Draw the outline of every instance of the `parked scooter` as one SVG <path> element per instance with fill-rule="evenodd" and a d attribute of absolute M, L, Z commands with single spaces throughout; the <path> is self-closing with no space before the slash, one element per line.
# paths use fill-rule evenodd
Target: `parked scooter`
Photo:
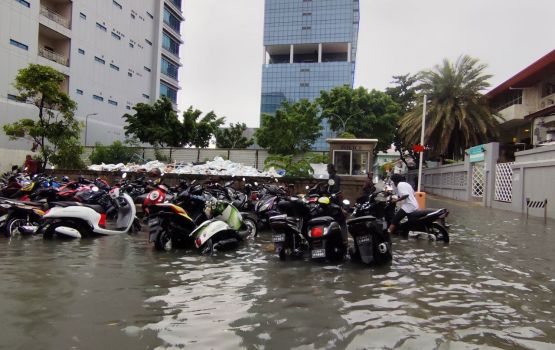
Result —
<path fill-rule="evenodd" d="M 349 232 L 353 238 L 354 244 L 349 250 L 349 255 L 353 261 L 360 261 L 366 264 L 379 264 L 388 262 L 392 260 L 392 247 L 390 235 L 387 231 L 388 226 L 382 209 L 381 216 L 373 216 L 380 213 L 376 205 L 372 208 L 372 203 L 378 202 L 384 196 L 378 197 L 377 193 L 369 196 L 367 201 L 356 204 L 352 213 L 353 218 L 347 221 L 348 228 Z"/>
<path fill-rule="evenodd" d="M 240 213 L 231 203 L 214 198 L 195 195 L 191 195 L 187 190 L 178 195 L 176 201 L 190 204 L 194 202 L 197 207 L 202 204 L 204 215 L 196 215 L 196 220 L 191 217 L 188 212 L 180 206 L 170 203 L 158 203 L 151 205 L 148 222 L 149 228 L 149 241 L 154 243 L 157 250 L 170 250 L 174 248 L 196 248 L 204 255 L 211 255 L 221 247 L 237 244 L 251 233 L 245 226 Z"/>
<path fill-rule="evenodd" d="M 445 220 L 449 213 L 444 207 L 440 209 L 429 209 L 417 210 L 407 215 L 406 219 L 400 223 L 396 230 L 397 233 L 404 237 L 409 237 L 409 232 L 413 232 L 417 235 L 425 234 L 431 240 L 449 243 L 450 238 Z M 385 222 L 386 226 L 389 226 L 395 214 L 396 204 L 392 200 L 396 198 L 390 187 L 386 187 L 384 190 L 373 194 L 369 197 L 368 201 L 355 206 L 354 216 L 365 215 L 371 215 Z"/>
<path fill-rule="evenodd" d="M 54 202 L 53 205 L 57 205 L 46 212 L 43 218 L 43 223 L 38 227 L 38 232 L 43 234 L 45 238 L 51 238 L 55 236 L 73 238 L 79 238 L 98 235 L 114 235 L 135 232 L 140 228 L 139 220 L 136 216 L 136 211 L 135 206 L 131 197 L 116 187 L 110 191 L 110 197 L 114 205 L 117 209 L 117 218 L 114 229 L 109 229 L 106 225 L 106 215 L 101 205 L 85 204 L 77 202 Z M 123 174 L 124 179 L 127 174 Z"/>
<path fill-rule="evenodd" d="M 287 256 L 303 256 L 306 251 L 311 259 L 326 259 L 334 261 L 343 259 L 346 252 L 346 247 L 343 241 L 342 231 L 345 218 L 342 206 L 337 203 L 338 193 L 330 194 L 329 189 L 335 184 L 331 178 L 328 182 L 328 190 L 320 193 L 317 200 L 303 200 L 293 197 L 278 204 L 278 209 L 286 214 L 270 218 L 270 223 L 273 233 L 272 239 L 276 250 L 281 260 L 285 260 Z M 343 205 L 349 205 L 349 201 L 344 201 Z M 311 196 L 315 197 L 314 191 Z"/>

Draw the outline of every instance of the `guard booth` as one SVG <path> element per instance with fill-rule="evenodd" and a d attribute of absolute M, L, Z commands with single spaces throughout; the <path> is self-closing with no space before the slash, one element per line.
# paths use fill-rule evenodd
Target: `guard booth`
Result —
<path fill-rule="evenodd" d="M 374 159 L 374 149 L 378 141 L 377 139 L 354 139 L 332 138 L 326 140 L 330 146 L 329 157 L 329 162 L 334 165 L 337 172 L 341 179 L 341 187 L 344 198 L 348 199 L 353 203 L 361 195 L 363 186 L 366 180 L 368 173 L 372 171 Z"/>

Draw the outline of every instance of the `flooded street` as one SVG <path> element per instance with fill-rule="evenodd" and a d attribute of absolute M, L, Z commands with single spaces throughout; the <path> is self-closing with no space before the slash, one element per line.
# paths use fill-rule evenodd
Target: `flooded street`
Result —
<path fill-rule="evenodd" d="M 39 237 L 24 239 L 0 239 L 0 312 L 2 323 L 0 348 L 13 349 L 171 349 L 175 348 L 222 349 L 302 349 L 306 348 L 351 349 L 555 349 L 555 223 L 551 221 L 544 227 L 542 218 L 526 220 L 516 214 L 488 209 L 459 202 L 433 200 L 428 205 L 450 209 L 451 243 L 447 245 L 420 240 L 393 238 L 394 260 L 390 266 L 370 268 L 347 261 L 341 264 L 320 264 L 307 261 L 281 261 L 267 249 L 271 238 L 268 233 L 241 249 L 211 258 L 185 252 L 159 253 L 147 244 L 145 234 L 76 241 L 46 241 Z"/>

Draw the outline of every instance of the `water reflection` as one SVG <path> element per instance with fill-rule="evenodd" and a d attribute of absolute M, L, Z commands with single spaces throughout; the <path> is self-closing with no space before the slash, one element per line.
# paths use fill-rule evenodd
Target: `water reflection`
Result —
<path fill-rule="evenodd" d="M 229 252 L 213 258 L 201 257 L 195 252 L 158 253 L 152 250 L 144 236 L 123 236 L 79 241 L 45 241 L 40 238 L 0 240 L 0 312 L 3 322 L 0 348 L 20 349 L 101 348 L 151 348 L 283 349 L 294 348 L 399 349 L 555 349 L 555 256 L 551 253 L 555 242 L 552 222 L 545 227 L 540 220 L 525 220 L 500 212 L 454 205 L 450 206 L 453 239 L 450 245 L 420 241 L 394 239 L 395 257 L 390 267 L 368 268 L 349 262 L 338 264 L 319 264 L 307 261 L 281 261 L 265 249 L 269 239 L 262 239 L 236 252 Z"/>

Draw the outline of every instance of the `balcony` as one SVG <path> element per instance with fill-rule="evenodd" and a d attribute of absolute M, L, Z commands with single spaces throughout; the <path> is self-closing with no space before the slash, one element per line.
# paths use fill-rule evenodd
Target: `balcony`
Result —
<path fill-rule="evenodd" d="M 71 40 L 62 34 L 41 24 L 39 25 L 38 44 L 38 55 L 48 60 L 64 66 L 69 67 L 69 63 Z"/>
<path fill-rule="evenodd" d="M 50 49 L 44 47 L 40 47 L 38 52 L 40 56 L 65 66 L 69 66 L 69 59 L 65 57 L 62 55 L 50 50 Z"/>
<path fill-rule="evenodd" d="M 53 10 L 43 5 L 41 5 L 40 10 L 40 14 L 45 17 L 65 27 L 66 28 L 70 29 L 70 19 L 66 18 Z"/>

